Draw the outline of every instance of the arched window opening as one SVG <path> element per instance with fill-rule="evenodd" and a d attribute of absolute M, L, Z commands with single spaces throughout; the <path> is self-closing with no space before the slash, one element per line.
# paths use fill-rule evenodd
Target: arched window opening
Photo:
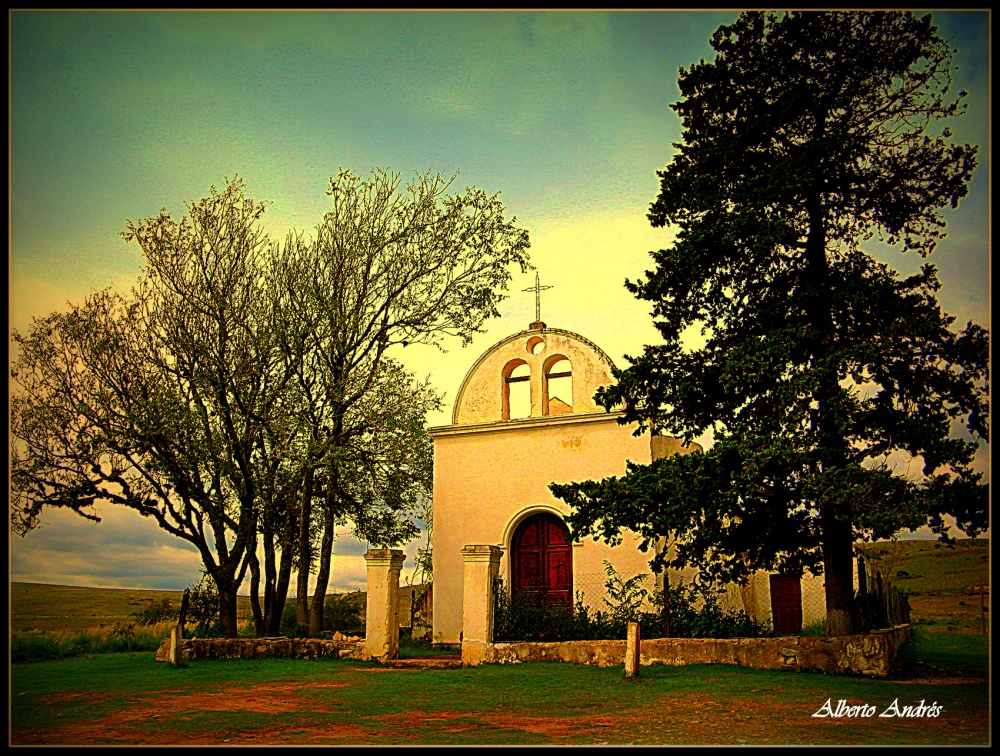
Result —
<path fill-rule="evenodd" d="M 530 368 L 524 360 L 513 360 L 506 365 L 503 371 L 503 388 L 502 419 L 506 421 L 530 417 L 531 413 L 531 393 Z"/>
<path fill-rule="evenodd" d="M 544 378 L 545 385 L 543 414 L 550 415 L 555 415 L 571 413 L 573 408 L 572 368 L 569 360 L 561 356 L 555 356 L 545 363 Z"/>

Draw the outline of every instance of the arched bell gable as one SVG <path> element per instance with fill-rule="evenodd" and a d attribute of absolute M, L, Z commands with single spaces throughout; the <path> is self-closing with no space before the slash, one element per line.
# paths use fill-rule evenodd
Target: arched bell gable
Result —
<path fill-rule="evenodd" d="M 468 372 L 457 395 L 452 420 L 455 425 L 506 422 L 509 384 L 505 383 L 512 364 L 527 364 L 530 368 L 531 392 L 531 418 L 551 415 L 547 391 L 548 369 L 560 359 L 568 360 L 572 375 L 572 400 L 563 404 L 569 405 L 571 414 L 603 412 L 603 408 L 594 402 L 593 397 L 598 387 L 611 384 L 613 362 L 599 347 L 578 334 L 560 329 L 545 328 L 540 330 L 531 329 L 512 335 L 494 345 L 481 356 Z M 568 411 L 561 403 L 558 415 Z"/>

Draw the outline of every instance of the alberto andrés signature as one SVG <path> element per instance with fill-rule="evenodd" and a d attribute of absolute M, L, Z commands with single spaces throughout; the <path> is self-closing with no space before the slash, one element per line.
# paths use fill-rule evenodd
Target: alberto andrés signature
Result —
<path fill-rule="evenodd" d="M 878 710 L 876 706 L 868 704 L 848 705 L 847 699 L 839 699 L 836 705 L 832 705 L 832 699 L 828 699 L 812 717 L 831 717 L 866 718 L 874 716 Z M 882 718 L 903 717 L 909 718 L 922 717 L 938 717 L 943 710 L 943 706 L 938 705 L 936 701 L 927 706 L 922 698 L 918 705 L 900 706 L 897 698 L 877 716 Z"/>

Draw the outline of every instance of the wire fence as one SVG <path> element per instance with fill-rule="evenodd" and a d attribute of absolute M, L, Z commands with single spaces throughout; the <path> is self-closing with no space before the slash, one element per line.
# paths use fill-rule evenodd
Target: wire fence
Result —
<path fill-rule="evenodd" d="M 599 611 L 606 612 L 613 611 L 624 603 L 640 611 L 654 611 L 653 599 L 656 588 L 655 576 L 649 573 L 638 573 L 628 577 L 610 576 L 605 572 L 599 573 L 581 573 L 573 576 L 572 592 L 574 606 L 584 606 L 594 612 Z"/>
<path fill-rule="evenodd" d="M 606 623 L 603 632 L 612 632 L 608 627 L 625 623 L 627 617 L 645 615 L 652 630 L 644 630 L 644 637 L 658 637 L 660 631 L 657 618 L 662 612 L 662 593 L 655 575 L 642 572 L 626 577 L 613 572 L 575 573 L 568 601 L 565 592 L 553 597 L 541 590 L 523 598 L 518 607 L 516 591 L 501 577 L 499 587 L 506 595 L 497 597 L 519 629 L 497 627 L 500 635 L 513 633 L 520 636 L 510 640 L 543 639 L 554 635 L 552 608 L 569 620 L 583 611 L 587 618 L 582 627 L 570 631 L 564 628 L 562 634 L 598 633 L 594 620 Z M 676 576 L 671 579 L 671 586 L 697 584 L 702 596 L 692 603 L 697 608 L 703 607 L 706 596 L 725 614 L 745 613 L 763 628 L 776 634 L 819 635 L 826 630 L 826 601 L 823 578 L 807 576 L 799 581 L 798 619 L 793 608 L 792 630 L 784 630 L 773 625 L 779 612 L 772 594 L 755 597 L 752 586 L 726 585 L 701 585 L 697 579 L 680 581 Z M 909 600 L 876 568 L 862 560 L 855 599 L 859 633 L 910 622 Z M 432 626 L 432 584 L 400 587 L 398 611 L 399 626 L 414 633 L 429 634 Z M 341 607 L 354 606 L 350 630 L 363 632 L 367 593 L 361 591 L 328 594 L 324 614 L 336 616 Z M 253 615 L 248 595 L 238 598 L 238 620 L 241 625 L 253 626 Z M 286 599 L 286 611 L 294 612 L 295 596 Z"/>
<path fill-rule="evenodd" d="M 340 593 L 328 593 L 324 605 L 325 625 L 344 625 L 333 629 L 354 633 L 364 632 L 367 603 L 367 591 L 357 590 Z M 397 613 L 400 628 L 410 630 L 417 628 L 426 633 L 432 625 L 432 583 L 400 586 Z M 254 619 L 250 596 L 237 596 L 237 613 L 238 625 L 252 627 Z M 287 596 L 284 606 L 284 615 L 295 615 L 296 596 Z M 310 595 L 310 606 L 313 599 Z"/>
<path fill-rule="evenodd" d="M 582 573 L 573 576 L 574 605 L 581 604 L 595 611 L 607 611 L 616 609 L 624 602 L 640 611 L 649 612 L 662 608 L 662 579 L 651 573 L 639 573 L 627 578 L 601 573 Z M 697 579 L 681 579 L 671 577 L 671 586 L 675 588 L 680 584 L 696 585 L 699 591 L 713 599 L 724 612 L 747 611 L 748 607 L 740 586 L 736 584 L 706 584 Z M 705 598 L 695 602 L 701 606 Z"/>

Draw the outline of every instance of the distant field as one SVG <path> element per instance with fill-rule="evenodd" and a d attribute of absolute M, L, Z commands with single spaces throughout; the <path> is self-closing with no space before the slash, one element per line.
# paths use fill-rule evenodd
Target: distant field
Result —
<path fill-rule="evenodd" d="M 179 609 L 182 591 L 94 588 L 13 582 L 11 586 L 11 630 L 16 633 L 32 630 L 55 631 L 77 631 L 111 626 L 124 621 L 135 621 L 135 614 L 152 605 L 167 599 Z M 403 626 L 409 627 L 410 586 L 401 586 L 400 615 Z M 248 596 L 238 596 L 238 616 L 240 620 L 252 621 L 252 613 Z"/>
<path fill-rule="evenodd" d="M 91 588 L 27 583 L 11 583 L 11 628 L 14 633 L 33 629 L 53 631 L 76 631 L 109 626 L 124 621 L 134 620 L 133 613 L 138 613 L 152 604 L 167 599 L 179 607 L 183 591 Z M 239 597 L 240 615 L 250 616 L 249 598 Z"/>
<path fill-rule="evenodd" d="M 927 627 L 965 631 L 979 631 L 979 597 L 966 594 L 967 589 L 989 584 L 989 543 L 987 539 L 960 540 L 953 548 L 934 541 L 901 541 L 894 544 L 877 544 L 868 547 L 888 569 L 890 576 L 898 586 L 909 591 L 913 622 Z M 179 606 L 181 591 L 88 588 L 24 583 L 11 583 L 11 623 L 13 633 L 34 629 L 74 631 L 111 625 L 133 619 L 132 615 L 166 598 Z M 241 596 L 237 599 L 240 619 L 251 619 L 249 597 Z M 401 616 L 409 617 L 408 588 L 403 588 Z"/>
<path fill-rule="evenodd" d="M 876 544 L 868 549 L 875 551 L 895 584 L 910 593 L 911 617 L 914 624 L 951 630 L 978 631 L 980 626 L 980 608 L 978 595 L 968 595 L 966 590 L 989 584 L 989 539 L 966 539 L 957 541 L 953 548 L 934 541 L 901 541 L 894 544 Z"/>

